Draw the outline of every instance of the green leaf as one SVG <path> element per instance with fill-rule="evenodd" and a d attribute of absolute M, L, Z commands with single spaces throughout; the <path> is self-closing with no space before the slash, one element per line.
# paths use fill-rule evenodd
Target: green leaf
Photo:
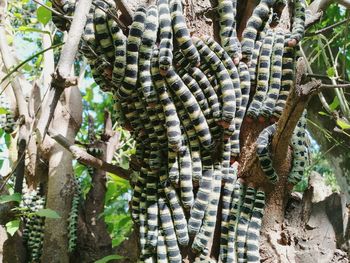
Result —
<path fill-rule="evenodd" d="M 108 262 L 112 260 L 115 260 L 124 259 L 124 257 L 117 255 L 110 255 L 108 256 L 107 256 L 103 258 L 96 261 L 94 262 L 97 263 L 104 263 Z"/>
<path fill-rule="evenodd" d="M 20 220 L 16 219 L 18 220 L 14 220 L 9 222 L 5 225 L 6 229 L 7 233 L 8 232 L 12 237 L 19 228 Z"/>
<path fill-rule="evenodd" d="M 0 115 L 5 114 L 7 114 L 9 112 L 5 109 L 7 108 L 0 107 Z"/>
<path fill-rule="evenodd" d="M 11 195 L 4 195 L 0 196 L 0 204 L 6 203 L 8 202 L 12 202 L 12 201 L 20 203 L 21 201 L 21 195 L 19 193 L 15 193 Z"/>
<path fill-rule="evenodd" d="M 333 111 L 337 109 L 340 104 L 339 98 L 336 96 L 335 95 L 333 102 L 329 105 L 331 110 Z"/>
<path fill-rule="evenodd" d="M 345 120 L 338 119 L 336 122 L 339 127 L 344 130 L 349 129 L 350 129 L 350 125 L 349 123 L 344 121 Z"/>
<path fill-rule="evenodd" d="M 37 10 L 37 15 L 38 21 L 44 25 L 45 25 L 51 20 L 52 16 L 52 12 L 46 8 L 42 6 L 40 6 Z M 52 7 L 52 3 L 48 1 L 46 4 L 48 7 Z"/>
<path fill-rule="evenodd" d="M 55 211 L 51 209 L 42 209 L 38 210 L 38 211 L 34 213 L 39 216 L 48 218 L 57 219 L 61 218 L 59 214 Z"/>
<path fill-rule="evenodd" d="M 328 68 L 327 71 L 327 76 L 330 77 L 334 77 L 335 75 L 335 70 L 332 66 L 331 68 Z"/>

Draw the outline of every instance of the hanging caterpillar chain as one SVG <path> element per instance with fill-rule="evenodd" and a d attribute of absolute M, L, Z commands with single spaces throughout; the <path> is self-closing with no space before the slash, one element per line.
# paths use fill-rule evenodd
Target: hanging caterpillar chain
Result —
<path fill-rule="evenodd" d="M 113 93 L 115 113 L 121 126 L 128 129 L 136 142 L 136 157 L 143 166 L 133 180 L 133 194 L 130 208 L 133 221 L 139 226 L 140 262 L 182 262 L 181 247 L 189 245 L 200 260 L 210 262 L 209 247 L 217 222 L 217 214 L 221 214 L 220 258 L 222 262 L 259 262 L 259 234 L 265 205 L 265 194 L 263 189 L 243 184 L 237 179 L 237 166 L 234 162 L 240 153 L 240 130 L 244 118 L 251 122 L 275 122 L 281 115 L 294 80 L 294 67 L 297 56 L 296 48 L 304 33 L 306 4 L 304 0 L 293 0 L 292 28 L 290 32 L 277 27 L 273 17 L 274 10 L 286 4 L 284 0 L 263 0 L 255 7 L 239 42 L 236 27 L 237 1 L 219 0 L 217 8 L 220 28 L 220 42 L 216 41 L 209 36 L 191 36 L 187 27 L 181 0 L 161 0 L 147 6 L 140 6 L 136 9 L 127 36 L 106 10 L 117 14 L 114 0 L 94 0 L 85 26 L 81 49 L 90 65 L 92 76 L 103 91 Z M 295 185 L 301 178 L 303 168 L 307 160 L 307 148 L 305 142 L 305 122 L 303 117 L 296 129 L 291 142 L 293 150 L 293 168 L 288 180 Z M 275 123 L 262 131 L 257 140 L 257 155 L 263 171 L 270 182 L 275 183 L 279 178 L 273 167 L 270 149 L 271 139 L 275 131 Z M 62 10 L 67 14 L 72 15 L 76 4 L 74 0 L 64 0 Z M 54 20 L 58 27 L 65 28 L 56 16 Z M 72 234 L 76 228 L 72 219 Z M 76 212 L 76 201 L 72 204 Z M 223 204 L 219 208 L 220 198 Z"/>

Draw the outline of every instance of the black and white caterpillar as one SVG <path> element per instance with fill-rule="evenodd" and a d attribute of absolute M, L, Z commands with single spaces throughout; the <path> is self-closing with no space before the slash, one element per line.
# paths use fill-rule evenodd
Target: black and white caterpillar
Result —
<path fill-rule="evenodd" d="M 77 237 L 78 214 L 79 210 L 79 205 L 81 196 L 81 192 L 79 180 L 75 180 L 74 187 L 75 189 L 74 194 L 72 199 L 71 208 L 68 219 L 67 218 L 68 226 L 68 252 L 70 252 L 74 251 L 76 247 Z"/>
<path fill-rule="evenodd" d="M 44 233 L 44 217 L 41 217 L 35 214 L 36 212 L 45 207 L 45 197 L 40 196 L 39 190 L 35 190 L 29 191 L 25 186 L 22 199 L 20 206 L 23 210 L 22 220 L 24 224 L 23 229 L 23 239 L 27 247 L 29 255 L 30 262 L 39 262 L 42 253 L 42 249 Z"/>
<path fill-rule="evenodd" d="M 0 96 L 0 108 L 2 111 L 2 113 L 0 115 L 0 129 L 2 129 L 7 133 L 11 133 L 14 131 L 17 124 L 16 119 L 15 121 L 15 116 L 10 107 L 10 105 L 8 100 L 2 93 Z"/>

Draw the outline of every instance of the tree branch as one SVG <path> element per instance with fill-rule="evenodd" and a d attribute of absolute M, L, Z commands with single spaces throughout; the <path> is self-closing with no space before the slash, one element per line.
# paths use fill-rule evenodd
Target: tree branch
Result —
<path fill-rule="evenodd" d="M 74 158 L 80 163 L 94 167 L 94 168 L 103 170 L 114 174 L 124 179 L 129 180 L 130 174 L 133 173 L 129 170 L 126 170 L 118 166 L 108 163 L 93 156 L 89 154 L 79 146 L 75 145 L 70 142 L 63 136 L 59 134 L 53 129 L 49 129 L 48 133 L 52 139 L 53 139 L 62 146 L 66 149 L 71 152 Z"/>
<path fill-rule="evenodd" d="M 79 1 L 78 3 L 68 35 L 67 40 L 63 47 L 60 59 L 58 63 L 58 67 L 53 77 L 48 95 L 45 100 L 43 110 L 36 129 L 37 139 L 40 143 L 43 140 L 53 116 L 56 107 L 59 99 L 64 89 L 71 86 L 76 85 L 76 79 L 71 77 L 70 73 L 78 48 L 85 25 L 92 1 L 93 0 L 87 0 L 83 1 Z"/>
<path fill-rule="evenodd" d="M 318 34 L 322 34 L 334 28 L 344 24 L 348 22 L 349 20 L 350 22 L 350 19 L 348 18 L 329 26 L 308 34 L 306 34 L 306 37 L 311 36 L 317 35 Z"/>

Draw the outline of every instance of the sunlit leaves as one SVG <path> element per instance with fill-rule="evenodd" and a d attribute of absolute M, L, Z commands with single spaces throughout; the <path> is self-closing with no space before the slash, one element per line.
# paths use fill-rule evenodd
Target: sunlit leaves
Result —
<path fill-rule="evenodd" d="M 20 221 L 21 220 L 17 219 L 9 222 L 5 225 L 6 229 L 7 232 L 12 236 L 14 235 L 19 228 L 20 222 Z"/>
<path fill-rule="evenodd" d="M 38 21 L 44 25 L 46 25 L 52 18 L 52 12 L 45 7 L 43 6 L 39 6 L 37 10 L 37 15 Z M 48 1 L 47 0 L 46 4 L 48 7 L 52 7 L 52 3 Z"/>

